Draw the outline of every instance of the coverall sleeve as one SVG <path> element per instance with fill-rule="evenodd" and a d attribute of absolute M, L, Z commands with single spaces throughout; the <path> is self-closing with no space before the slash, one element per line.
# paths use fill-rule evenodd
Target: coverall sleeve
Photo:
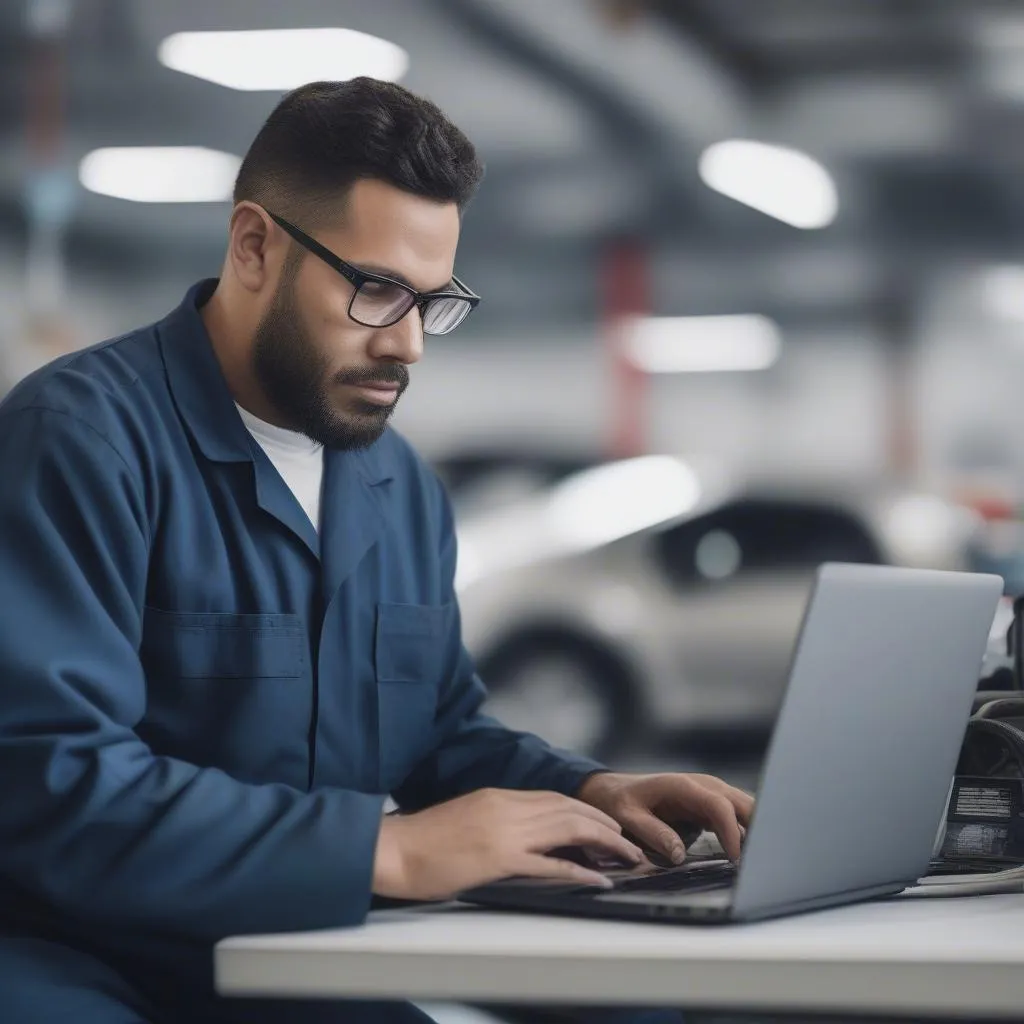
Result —
<path fill-rule="evenodd" d="M 0 777 L 0 876 L 75 919 L 206 941 L 230 934 L 339 926 L 361 922 L 369 907 L 373 860 L 383 804 L 379 797 L 334 789 L 306 792 L 283 785 L 246 785 L 221 771 L 154 754 L 134 731 L 146 708 L 146 684 L 139 653 L 150 544 L 146 499 L 139 470 L 87 421 L 52 409 L 22 408 L 0 414 Z"/>
<path fill-rule="evenodd" d="M 446 656 L 446 683 L 435 722 L 435 742 L 429 754 L 421 761 L 393 796 L 402 810 L 411 811 L 482 788 L 490 787 L 526 790 L 548 790 L 573 796 L 588 776 L 605 769 L 601 764 L 570 752 L 553 748 L 536 735 L 514 731 L 479 710 L 487 693 L 461 637 L 461 625 L 454 585 L 457 549 L 451 504 L 440 482 L 436 481 L 440 528 L 439 545 L 445 600 L 453 606 Z"/>

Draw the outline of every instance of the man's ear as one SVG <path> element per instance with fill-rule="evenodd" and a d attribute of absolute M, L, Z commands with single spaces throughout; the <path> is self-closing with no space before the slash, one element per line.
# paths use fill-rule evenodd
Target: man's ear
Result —
<path fill-rule="evenodd" d="M 235 206 L 232 212 L 229 229 L 229 243 L 227 257 L 240 284 L 249 291 L 258 292 L 264 289 L 272 279 L 287 247 L 276 235 L 272 221 L 263 209 L 255 203 L 244 201 Z"/>

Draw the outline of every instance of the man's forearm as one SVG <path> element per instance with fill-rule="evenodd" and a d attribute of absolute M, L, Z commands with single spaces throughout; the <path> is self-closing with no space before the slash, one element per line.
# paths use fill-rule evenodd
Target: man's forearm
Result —
<path fill-rule="evenodd" d="M 461 722 L 457 730 L 426 758 L 395 793 L 396 800 L 404 810 L 417 809 L 479 789 L 488 787 L 525 790 L 549 790 L 574 797 L 588 776 L 604 769 L 602 765 L 589 759 L 554 750 L 536 736 L 513 731 L 487 716 L 475 714 Z"/>
<path fill-rule="evenodd" d="M 280 785 L 248 785 L 214 769 L 203 769 L 168 758 L 146 756 L 142 747 L 99 769 L 92 781 L 85 767 L 79 785 L 93 791 L 72 805 L 46 793 L 43 761 L 18 754 L 15 745 L 0 744 L 2 774 L 20 779 L 18 793 L 0 809 L 0 873 L 75 920 L 113 930 L 128 928 L 207 941 L 238 933 L 308 929 L 359 923 L 368 911 L 374 856 L 384 799 L 332 788 L 308 793 Z M 114 743 L 97 757 L 101 762 L 119 757 Z M 73 770 L 70 761 L 49 772 Z"/>

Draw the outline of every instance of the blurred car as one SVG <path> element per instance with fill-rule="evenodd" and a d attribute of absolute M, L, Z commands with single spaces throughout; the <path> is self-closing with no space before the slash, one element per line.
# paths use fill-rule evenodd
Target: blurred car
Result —
<path fill-rule="evenodd" d="M 489 710 L 511 726 L 537 732 L 556 744 L 606 757 L 638 735 L 689 729 L 768 729 L 777 709 L 814 569 L 826 560 L 963 569 L 965 547 L 977 521 L 968 511 L 933 496 L 891 487 L 741 486 L 713 468 L 669 456 L 651 456 L 558 473 L 539 472 L 508 501 L 456 502 L 459 555 L 457 578 L 465 640 L 491 693 Z M 493 494 L 510 491 L 507 467 L 492 465 L 487 473 Z"/>
<path fill-rule="evenodd" d="M 474 515 L 489 509 L 495 509 L 550 488 L 567 477 L 599 465 L 605 460 L 595 453 L 514 447 L 489 446 L 451 453 L 433 460 L 432 465 L 442 480 L 451 499 L 457 516 Z"/>

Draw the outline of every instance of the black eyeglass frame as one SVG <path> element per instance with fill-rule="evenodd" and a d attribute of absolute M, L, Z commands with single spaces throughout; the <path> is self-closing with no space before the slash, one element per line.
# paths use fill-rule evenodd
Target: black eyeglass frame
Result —
<path fill-rule="evenodd" d="M 460 326 L 481 301 L 481 297 L 472 292 L 454 273 L 451 280 L 462 291 L 419 292 L 404 283 L 389 277 L 364 271 L 341 258 L 292 223 L 268 210 L 267 215 L 297 242 L 341 275 L 353 285 L 354 291 L 349 303 L 348 314 L 351 319 L 363 326 L 378 328 L 390 327 L 399 322 L 415 307 L 419 309 L 422 321 L 427 306 L 431 301 L 441 299 L 459 299 L 469 303 L 470 309 L 462 319 L 446 333 L 451 333 Z M 374 282 L 397 287 L 413 297 L 413 304 L 393 320 L 384 324 L 367 324 L 353 315 L 352 308 L 361 287 L 366 282 Z"/>

